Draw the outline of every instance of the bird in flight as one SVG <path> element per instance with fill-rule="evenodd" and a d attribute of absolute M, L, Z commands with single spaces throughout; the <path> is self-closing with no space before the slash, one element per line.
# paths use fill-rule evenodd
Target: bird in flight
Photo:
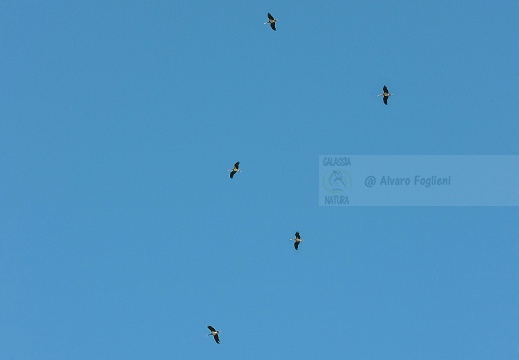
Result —
<path fill-rule="evenodd" d="M 234 164 L 234 168 L 232 169 L 227 170 L 230 171 L 230 178 L 233 179 L 233 178 L 236 173 L 241 171 L 240 169 L 239 171 L 239 166 L 240 162 L 239 161 Z"/>
<path fill-rule="evenodd" d="M 216 343 L 219 344 L 220 344 L 219 335 L 219 331 L 217 330 L 213 327 L 209 325 L 208 328 L 211 332 L 208 336 L 213 336 Z"/>
<path fill-rule="evenodd" d="M 269 12 L 268 15 L 268 21 L 263 24 L 270 24 L 271 28 L 275 31 L 276 31 L 276 27 L 275 23 L 279 20 L 276 20 Z"/>
<path fill-rule="evenodd" d="M 295 238 L 291 238 L 290 240 L 294 240 L 295 241 L 294 244 L 295 249 L 298 250 L 299 243 L 303 241 L 300 237 L 300 235 L 298 231 L 295 234 Z"/>
<path fill-rule="evenodd" d="M 378 96 L 383 96 L 383 101 L 386 106 L 387 104 L 388 97 L 394 95 L 390 93 L 389 92 L 387 86 L 384 85 L 383 88 L 383 92 L 382 94 L 378 94 Z"/>

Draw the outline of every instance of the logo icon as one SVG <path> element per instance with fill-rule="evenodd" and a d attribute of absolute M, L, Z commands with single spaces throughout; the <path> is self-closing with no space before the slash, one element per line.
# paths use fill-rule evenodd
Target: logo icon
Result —
<path fill-rule="evenodd" d="M 337 194 L 345 193 L 347 190 L 351 189 L 352 181 L 351 177 L 349 173 L 341 169 L 336 169 L 334 170 L 330 170 L 324 173 L 322 180 L 322 184 L 324 188 L 330 193 Z"/>

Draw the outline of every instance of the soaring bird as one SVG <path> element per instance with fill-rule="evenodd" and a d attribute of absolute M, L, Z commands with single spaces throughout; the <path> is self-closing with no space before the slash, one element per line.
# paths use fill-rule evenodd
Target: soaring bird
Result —
<path fill-rule="evenodd" d="M 387 104 L 388 97 L 394 95 L 390 93 L 389 93 L 388 89 L 384 84 L 383 88 L 383 92 L 382 94 L 378 94 L 378 96 L 383 96 L 383 101 L 386 106 Z"/>
<path fill-rule="evenodd" d="M 233 178 L 236 173 L 241 171 L 240 169 L 239 171 L 239 166 L 240 162 L 239 161 L 234 164 L 234 168 L 232 169 L 233 170 L 229 169 L 230 173 L 230 178 L 233 179 Z"/>
<path fill-rule="evenodd" d="M 276 31 L 276 27 L 275 23 L 279 20 L 276 20 L 269 12 L 268 15 L 268 21 L 263 24 L 268 24 L 270 23 L 271 28 L 275 31 Z"/>
<path fill-rule="evenodd" d="M 217 330 L 213 327 L 209 325 L 208 328 L 211 332 L 208 336 L 212 335 L 213 336 L 216 343 L 219 344 L 220 344 L 219 335 L 219 331 Z"/>
<path fill-rule="evenodd" d="M 295 240 L 294 245 L 295 249 L 298 250 L 299 243 L 303 241 L 300 237 L 300 235 L 298 231 L 295 234 L 295 238 L 291 238 L 290 240 Z"/>

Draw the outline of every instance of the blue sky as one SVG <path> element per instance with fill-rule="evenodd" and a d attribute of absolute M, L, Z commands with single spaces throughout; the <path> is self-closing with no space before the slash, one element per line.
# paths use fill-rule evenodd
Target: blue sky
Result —
<path fill-rule="evenodd" d="M 131 1 L 0 1 L 0 196 L 0 358 L 5 359 L 248 359 L 517 359 L 519 355 L 519 227 L 517 207 L 318 207 L 318 155 L 337 154 L 382 155 L 517 155 L 519 126 L 517 113 L 519 3 L 511 1 L 390 1 L 286 1 L 270 2 L 158 1 L 151 3 Z M 386 107 L 377 95 L 385 83 L 394 94 Z M 220 346 L 207 336 L 207 324 L 222 330 Z M 230 181 L 227 169 L 240 160 L 243 171 Z M 267 11 L 279 19 L 276 33 L 265 24 Z M 304 241 L 297 252 L 289 240 L 298 229 Z"/>

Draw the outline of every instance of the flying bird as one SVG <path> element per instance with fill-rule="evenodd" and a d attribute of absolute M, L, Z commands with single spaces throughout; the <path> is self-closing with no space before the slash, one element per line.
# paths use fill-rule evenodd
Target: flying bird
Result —
<path fill-rule="evenodd" d="M 241 171 L 240 169 L 239 171 L 239 166 L 240 162 L 239 161 L 234 164 L 234 168 L 231 170 L 232 169 L 227 170 L 230 171 L 230 178 L 233 179 L 233 178 L 236 173 Z"/>
<path fill-rule="evenodd" d="M 384 85 L 383 89 L 383 93 L 382 94 L 378 94 L 378 96 L 383 96 L 383 101 L 386 106 L 387 104 L 388 97 L 394 95 L 390 93 L 389 94 L 388 88 Z"/>
<path fill-rule="evenodd" d="M 217 330 L 213 327 L 209 325 L 208 328 L 211 332 L 211 333 L 206 336 L 213 336 L 216 343 L 219 344 L 220 344 L 219 335 L 219 331 Z"/>
<path fill-rule="evenodd" d="M 268 15 L 268 21 L 263 24 L 270 24 L 271 28 L 275 31 L 276 31 L 276 27 L 275 23 L 279 20 L 276 20 L 269 12 Z"/>
<path fill-rule="evenodd" d="M 295 240 L 294 245 L 295 249 L 298 250 L 299 243 L 303 241 L 300 237 L 300 235 L 298 231 L 295 234 L 295 238 L 291 238 L 290 240 Z"/>

